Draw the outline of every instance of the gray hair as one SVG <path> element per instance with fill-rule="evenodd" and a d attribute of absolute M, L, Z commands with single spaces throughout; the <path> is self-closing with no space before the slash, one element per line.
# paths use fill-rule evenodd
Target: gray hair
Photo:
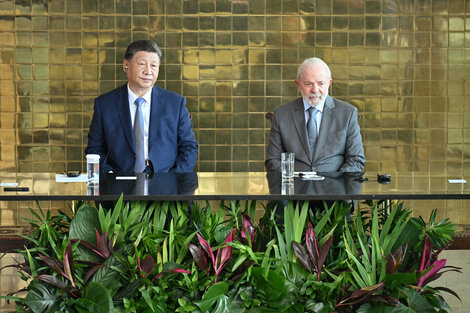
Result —
<path fill-rule="evenodd" d="M 315 57 L 311 57 L 313 58 L 308 58 L 304 60 L 302 64 L 299 66 L 297 74 L 297 79 L 300 79 L 303 73 L 307 67 L 312 67 L 317 65 L 322 66 L 325 70 L 330 80 L 331 78 L 331 72 L 328 66 L 324 61 L 319 58 Z"/>

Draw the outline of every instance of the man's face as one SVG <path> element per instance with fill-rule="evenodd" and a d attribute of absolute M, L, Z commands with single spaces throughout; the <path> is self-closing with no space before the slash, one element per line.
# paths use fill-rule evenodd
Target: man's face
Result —
<path fill-rule="evenodd" d="M 130 89 L 138 96 L 142 96 L 151 90 L 158 78 L 160 61 L 157 53 L 150 52 L 144 51 L 137 51 L 131 60 L 124 59 L 123 64 L 123 68 L 127 76 L 129 84 Z"/>
<path fill-rule="evenodd" d="M 296 84 L 304 99 L 309 105 L 314 107 L 320 103 L 328 94 L 328 89 L 332 81 L 329 77 L 324 67 L 320 65 L 316 65 L 312 66 L 309 66 L 304 69 L 302 76 L 295 81 Z"/>

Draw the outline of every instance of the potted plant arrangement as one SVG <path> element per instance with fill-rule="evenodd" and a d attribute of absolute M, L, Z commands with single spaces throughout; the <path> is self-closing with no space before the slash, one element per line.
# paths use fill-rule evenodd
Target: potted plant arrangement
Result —
<path fill-rule="evenodd" d="M 202 312 L 221 313 L 254 312 L 451 312 L 442 295 L 443 291 L 459 296 L 450 289 L 436 286 L 436 281 L 445 271 L 461 271 L 438 258 L 440 252 L 448 246 L 456 230 L 455 225 L 446 219 L 438 222 L 434 210 L 427 224 L 421 217 L 411 217 L 411 211 L 398 202 L 389 208 L 380 202 L 365 203 L 351 215 L 349 206 L 339 202 L 330 207 L 314 210 L 309 209 L 308 203 L 294 205 L 290 203 L 284 210 L 284 216 L 279 218 L 271 206 L 267 206 L 265 214 L 254 224 L 255 202 L 222 202 L 217 210 L 205 205 L 192 204 L 190 211 L 186 202 L 125 203 L 121 198 L 111 211 L 81 203 L 73 214 L 31 211 L 36 218 L 28 221 L 34 231 L 27 237 L 29 244 L 20 253 L 25 260 L 17 265 L 21 278 L 27 282 L 26 289 L 2 297 L 15 302 L 17 312 Z"/>

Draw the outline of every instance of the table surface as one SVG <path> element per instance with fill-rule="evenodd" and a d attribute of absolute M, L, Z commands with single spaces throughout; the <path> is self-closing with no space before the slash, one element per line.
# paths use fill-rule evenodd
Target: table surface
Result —
<path fill-rule="evenodd" d="M 470 199 L 470 186 L 466 183 L 450 183 L 450 179 L 462 179 L 466 177 L 457 177 L 443 173 L 415 172 L 392 172 L 390 183 L 378 183 L 376 173 L 319 173 L 326 178 L 322 180 L 305 180 L 296 176 L 293 185 L 281 184 L 280 173 L 250 172 L 201 172 L 197 173 L 157 173 L 151 176 L 140 174 L 129 180 L 116 180 L 116 174 L 101 175 L 99 186 L 93 187 L 84 182 L 56 182 L 56 173 L 2 173 L 1 184 L 18 183 L 18 187 L 28 187 L 29 191 L 5 191 L 3 186 L 0 192 L 0 201 L 47 200 L 117 200 L 122 193 L 125 200 L 289 200 L 331 200 L 402 199 Z M 369 180 L 361 183 L 360 176 Z"/>

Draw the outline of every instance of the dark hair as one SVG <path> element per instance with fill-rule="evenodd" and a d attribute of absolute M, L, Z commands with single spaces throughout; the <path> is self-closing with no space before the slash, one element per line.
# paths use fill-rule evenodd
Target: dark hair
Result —
<path fill-rule="evenodd" d="M 124 58 L 125 59 L 129 61 L 133 58 L 136 53 L 140 51 L 144 51 L 156 53 L 161 61 L 162 55 L 162 53 L 160 49 L 157 44 L 153 41 L 149 40 L 139 40 L 132 42 L 127 48 Z"/>

